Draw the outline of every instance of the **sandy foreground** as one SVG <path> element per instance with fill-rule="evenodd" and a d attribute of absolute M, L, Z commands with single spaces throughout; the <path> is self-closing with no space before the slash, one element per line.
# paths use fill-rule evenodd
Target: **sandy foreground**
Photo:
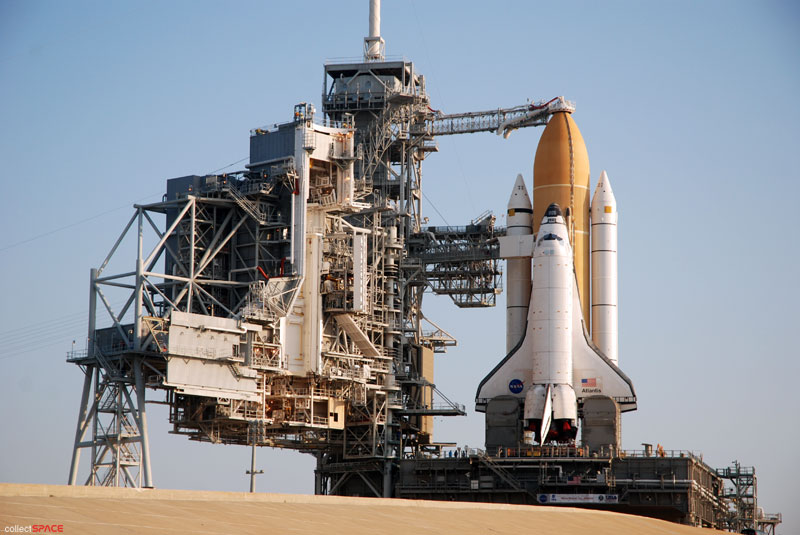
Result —
<path fill-rule="evenodd" d="M 70 534 L 171 534 L 176 533 L 221 534 L 312 534 L 316 535 L 443 534 L 543 533 L 564 535 L 675 534 L 698 535 L 724 532 L 677 525 L 663 521 L 630 515 L 565 507 L 531 506 L 321 496 L 173 490 L 149 490 L 22 484 L 0 484 L 0 533 L 59 532 Z"/>

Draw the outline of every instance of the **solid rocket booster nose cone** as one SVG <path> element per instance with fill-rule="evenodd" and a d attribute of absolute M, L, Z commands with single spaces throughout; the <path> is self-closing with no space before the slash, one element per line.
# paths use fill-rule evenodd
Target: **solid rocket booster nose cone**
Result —
<path fill-rule="evenodd" d="M 613 193 L 609 179 L 606 171 L 603 170 L 600 175 L 596 188 L 596 193 L 602 192 Z"/>
<path fill-rule="evenodd" d="M 518 174 L 511 193 L 508 204 L 508 209 L 526 209 L 530 212 L 532 208 L 532 205 L 524 179 L 522 175 Z"/>
<path fill-rule="evenodd" d="M 616 199 L 607 173 L 603 171 L 598 180 L 591 203 L 592 219 L 599 221 L 616 212 Z"/>

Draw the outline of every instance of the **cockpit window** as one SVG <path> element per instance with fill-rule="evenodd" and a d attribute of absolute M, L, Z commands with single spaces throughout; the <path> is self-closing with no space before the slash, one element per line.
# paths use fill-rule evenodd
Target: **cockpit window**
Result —
<path fill-rule="evenodd" d="M 537 241 L 537 245 L 542 243 L 544 241 L 553 241 L 551 240 L 563 241 L 563 238 L 553 233 L 548 233 L 543 236 Z"/>

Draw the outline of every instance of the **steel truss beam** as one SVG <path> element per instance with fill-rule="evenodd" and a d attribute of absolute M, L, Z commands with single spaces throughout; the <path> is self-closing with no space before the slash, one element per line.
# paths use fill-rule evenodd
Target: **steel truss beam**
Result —
<path fill-rule="evenodd" d="M 141 359 L 120 359 L 118 365 L 107 368 L 95 365 L 85 366 L 83 370 L 85 375 L 68 483 L 75 486 L 78 478 L 80 456 L 83 449 L 91 449 L 91 465 L 84 485 L 95 486 L 153 487 L 145 405 L 145 384 Z"/>

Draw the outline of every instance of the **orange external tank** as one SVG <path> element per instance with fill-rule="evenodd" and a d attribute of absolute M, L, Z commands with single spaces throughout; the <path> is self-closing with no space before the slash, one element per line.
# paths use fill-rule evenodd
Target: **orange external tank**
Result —
<path fill-rule="evenodd" d="M 590 329 L 590 226 L 590 171 L 588 153 L 582 136 L 570 113 L 563 111 L 553 114 L 542 134 L 536 152 L 534 164 L 533 213 L 533 233 L 537 233 L 547 207 L 552 203 L 558 203 L 565 215 L 571 243 L 574 253 L 574 264 L 582 311 L 587 330 Z"/>

